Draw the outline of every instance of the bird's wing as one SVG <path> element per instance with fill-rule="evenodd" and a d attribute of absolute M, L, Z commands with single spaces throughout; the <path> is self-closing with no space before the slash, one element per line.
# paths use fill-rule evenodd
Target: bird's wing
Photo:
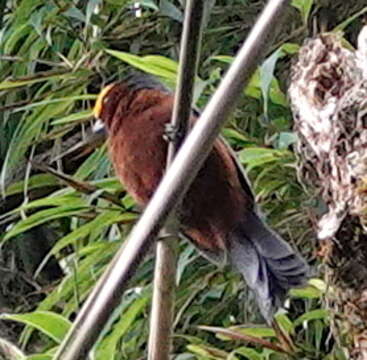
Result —
<path fill-rule="evenodd" d="M 234 164 L 236 168 L 239 180 L 242 187 L 247 194 L 253 199 L 255 198 L 255 195 L 251 187 L 250 182 L 246 173 L 236 154 L 232 148 L 229 144 L 224 138 L 223 136 L 219 135 L 218 137 L 219 141 L 223 143 L 224 144 L 226 149 L 229 153 Z M 197 120 L 200 116 L 200 112 L 195 108 L 194 107 L 193 112 L 195 120 Z"/>
<path fill-rule="evenodd" d="M 221 141 L 225 146 L 227 150 L 230 154 L 237 171 L 238 177 L 242 187 L 246 193 L 250 196 L 251 196 L 252 200 L 256 197 L 251 187 L 250 182 L 247 175 L 245 170 L 239 160 L 236 154 L 229 144 L 224 138 L 223 136 L 219 136 L 219 141 Z"/>

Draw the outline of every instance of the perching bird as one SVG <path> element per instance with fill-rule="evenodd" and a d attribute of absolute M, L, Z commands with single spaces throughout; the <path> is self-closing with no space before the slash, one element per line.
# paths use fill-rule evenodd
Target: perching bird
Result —
<path fill-rule="evenodd" d="M 177 215 L 180 225 L 180 232 L 200 249 L 206 257 L 218 263 L 228 261 L 243 275 L 250 288 L 255 292 L 258 304 L 264 317 L 270 322 L 276 309 L 281 306 L 287 292 L 292 287 L 302 286 L 306 280 L 308 268 L 304 260 L 279 236 L 267 227 L 257 209 L 251 189 L 243 169 L 228 146 L 222 139 L 218 139 L 184 199 Z M 116 173 L 127 190 L 140 206 L 144 207 L 149 201 L 164 173 L 168 146 L 165 136 L 166 126 L 170 122 L 173 105 L 173 94 L 156 80 L 146 75 L 138 74 L 117 83 L 112 84 L 103 89 L 98 98 L 94 110 L 95 116 L 103 121 L 107 129 L 109 137 L 109 151 Z M 191 125 L 196 121 L 196 115 L 191 116 Z"/>

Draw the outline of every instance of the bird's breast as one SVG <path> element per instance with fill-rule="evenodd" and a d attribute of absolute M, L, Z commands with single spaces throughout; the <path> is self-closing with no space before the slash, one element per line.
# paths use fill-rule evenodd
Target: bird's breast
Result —
<path fill-rule="evenodd" d="M 158 185 L 163 173 L 165 166 L 167 154 L 167 144 L 163 137 L 165 129 L 165 122 L 158 118 L 154 117 L 154 113 L 146 112 L 140 116 L 125 119 L 124 124 L 119 128 L 117 132 L 110 137 L 109 147 L 113 162 L 116 172 L 126 189 L 135 199 L 141 206 L 145 206 L 149 200 Z"/>

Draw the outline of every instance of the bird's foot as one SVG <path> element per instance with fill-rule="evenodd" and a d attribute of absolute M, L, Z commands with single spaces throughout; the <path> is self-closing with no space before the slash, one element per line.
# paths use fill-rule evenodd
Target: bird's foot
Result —
<path fill-rule="evenodd" d="M 182 136 L 182 131 L 177 126 L 173 125 L 170 123 L 169 123 L 165 125 L 165 130 L 163 136 L 164 140 L 168 142 L 172 142 L 176 143 L 181 140 Z"/>

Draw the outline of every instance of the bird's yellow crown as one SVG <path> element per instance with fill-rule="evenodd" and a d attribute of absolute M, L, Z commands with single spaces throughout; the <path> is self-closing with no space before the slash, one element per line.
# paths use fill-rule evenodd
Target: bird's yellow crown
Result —
<path fill-rule="evenodd" d="M 99 119 L 101 114 L 103 106 L 103 102 L 106 96 L 111 89 L 114 85 L 115 84 L 111 84 L 109 85 L 108 85 L 102 89 L 97 98 L 93 111 L 94 117 L 98 119 L 98 117 Z"/>

